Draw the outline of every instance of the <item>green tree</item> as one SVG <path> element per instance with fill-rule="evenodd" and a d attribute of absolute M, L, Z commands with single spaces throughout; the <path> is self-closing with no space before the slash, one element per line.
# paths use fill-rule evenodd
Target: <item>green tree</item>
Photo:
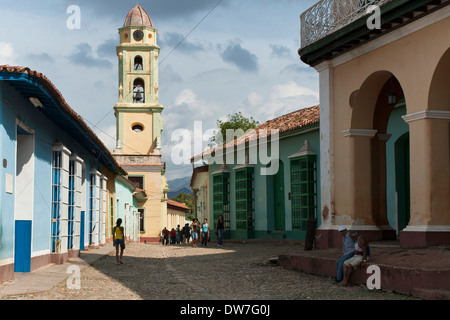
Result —
<path fill-rule="evenodd" d="M 181 203 L 185 203 L 188 208 L 189 208 L 189 212 L 187 213 L 186 214 L 186 218 L 190 220 L 193 220 L 195 209 L 194 198 L 192 195 L 182 192 L 176 196 L 171 199 L 172 200 Z"/>
<path fill-rule="evenodd" d="M 248 118 L 244 117 L 240 111 L 232 115 L 228 113 L 228 120 L 226 121 L 217 120 L 217 125 L 218 129 L 213 137 L 211 137 L 209 145 L 212 149 L 214 146 L 218 146 L 233 140 L 239 137 L 245 133 L 249 130 L 254 129 L 260 124 L 252 117 Z M 227 137 L 227 130 L 233 130 L 236 135 Z"/>

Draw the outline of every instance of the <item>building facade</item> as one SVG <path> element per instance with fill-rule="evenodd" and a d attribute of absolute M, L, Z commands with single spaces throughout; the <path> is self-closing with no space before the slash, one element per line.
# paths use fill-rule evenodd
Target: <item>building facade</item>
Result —
<path fill-rule="evenodd" d="M 204 166 L 194 167 L 191 179 L 190 186 L 193 191 L 194 202 L 195 208 L 195 214 L 199 221 L 203 222 L 205 218 L 209 221 L 211 220 L 209 208 L 209 165 L 202 165 Z"/>
<path fill-rule="evenodd" d="M 208 163 L 208 203 L 211 231 L 215 228 L 219 215 L 223 215 L 227 232 L 225 234 L 225 239 L 293 239 L 304 240 L 306 232 L 307 220 L 311 217 L 321 220 L 318 211 L 320 207 L 320 178 L 319 106 L 299 110 L 268 121 L 249 133 L 226 145 L 196 156 L 190 160 L 194 163 L 201 160 Z M 199 181 L 199 169 L 194 168 L 193 182 Z M 256 146 L 257 157 L 252 157 L 252 149 Z M 268 137 L 270 130 L 274 130 L 279 133 Z M 210 237 L 215 238 L 214 231 Z M 269 153 L 272 157 L 268 158 Z"/>
<path fill-rule="evenodd" d="M 141 217 L 141 239 L 148 241 L 157 241 L 166 205 L 162 183 L 164 171 L 164 165 L 161 161 L 162 106 L 158 103 L 158 58 L 160 49 L 157 44 L 157 30 L 153 26 L 149 16 L 141 6 L 137 5 L 128 13 L 123 27 L 119 29 L 120 43 L 117 47 L 117 52 L 119 64 L 119 99 L 114 108 L 117 121 L 117 146 L 114 152 L 114 156 L 117 161 L 128 173 L 128 178 L 136 187 L 145 191 L 147 197 L 138 202 L 138 207 Z"/>
<path fill-rule="evenodd" d="M 51 263 L 63 263 L 70 257 L 79 255 L 80 251 L 105 244 L 110 234 L 109 214 L 112 210 L 109 199 L 115 196 L 115 190 L 108 190 L 115 178 L 126 174 L 99 139 L 76 113 L 69 107 L 60 93 L 50 81 L 42 74 L 23 67 L 0 66 L 0 151 L 2 162 L 0 173 L 0 283 L 14 278 L 14 272 L 29 272 Z"/>
<path fill-rule="evenodd" d="M 399 238 L 401 246 L 423 246 L 450 243 L 450 137 L 449 133 L 450 113 L 450 96 L 448 86 L 450 79 L 450 11 L 449 1 L 420 1 L 381 0 L 377 1 L 321 1 L 302 14 L 302 42 L 299 54 L 302 60 L 318 71 L 320 80 L 321 191 L 322 195 L 320 213 L 322 220 L 318 230 L 321 247 L 339 246 L 338 227 L 344 225 L 365 234 L 370 240 Z M 378 5 L 379 16 L 365 15 L 369 5 Z M 378 27 L 370 27 L 371 19 L 377 19 L 381 22 Z"/>

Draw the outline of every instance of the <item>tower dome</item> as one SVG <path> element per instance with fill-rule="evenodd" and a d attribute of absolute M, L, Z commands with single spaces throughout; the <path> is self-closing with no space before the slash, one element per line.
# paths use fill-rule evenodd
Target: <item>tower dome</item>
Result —
<path fill-rule="evenodd" d="M 128 14 L 124 23 L 124 27 L 131 26 L 146 26 L 151 27 L 153 28 L 151 20 L 149 16 L 145 10 L 139 5 L 136 5 Z"/>

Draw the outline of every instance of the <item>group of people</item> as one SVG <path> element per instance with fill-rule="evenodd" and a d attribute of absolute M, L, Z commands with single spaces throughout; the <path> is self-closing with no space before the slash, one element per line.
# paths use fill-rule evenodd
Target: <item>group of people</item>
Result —
<path fill-rule="evenodd" d="M 189 244 L 189 241 L 192 240 L 192 246 L 197 249 L 197 244 L 200 240 L 202 246 L 207 247 L 208 242 L 210 242 L 210 227 L 206 218 L 201 225 L 197 218 L 195 218 L 190 225 L 187 222 L 184 227 L 180 229 L 180 225 L 177 226 L 176 231 L 173 227 L 170 232 L 165 226 L 161 233 L 161 240 L 162 244 L 168 245 L 170 240 L 170 244 L 178 244 L 182 243 Z M 220 215 L 214 229 L 217 236 L 218 242 L 218 246 L 221 247 L 223 242 L 223 237 L 225 230 L 225 225 L 223 215 Z"/>
<path fill-rule="evenodd" d="M 343 238 L 343 255 L 336 261 L 337 273 L 336 282 L 340 285 L 345 286 L 347 285 L 353 270 L 358 268 L 362 263 L 367 262 L 368 258 L 370 255 L 370 248 L 367 240 L 355 231 L 348 232 L 345 226 L 341 226 L 338 230 Z"/>

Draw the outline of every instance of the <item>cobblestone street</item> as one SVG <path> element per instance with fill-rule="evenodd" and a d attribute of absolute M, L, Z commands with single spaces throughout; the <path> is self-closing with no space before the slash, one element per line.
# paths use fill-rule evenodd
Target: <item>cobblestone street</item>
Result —
<path fill-rule="evenodd" d="M 66 280 L 62 281 L 50 290 L 33 294 L 11 295 L 2 298 L 12 300 L 111 300 L 263 300 L 332 299 L 360 299 L 367 300 L 390 299 L 413 299 L 407 296 L 391 293 L 369 290 L 364 286 L 355 286 L 343 288 L 335 284 L 332 278 L 310 275 L 285 269 L 270 262 L 270 258 L 276 257 L 282 253 L 302 251 L 303 247 L 297 244 L 249 243 L 227 243 L 220 249 L 212 241 L 207 248 L 194 248 L 190 245 L 170 245 L 134 243 L 127 244 L 122 265 L 115 265 L 115 253 L 111 244 L 111 253 L 101 257 L 95 262 L 81 271 L 81 289 L 68 289 Z"/>

